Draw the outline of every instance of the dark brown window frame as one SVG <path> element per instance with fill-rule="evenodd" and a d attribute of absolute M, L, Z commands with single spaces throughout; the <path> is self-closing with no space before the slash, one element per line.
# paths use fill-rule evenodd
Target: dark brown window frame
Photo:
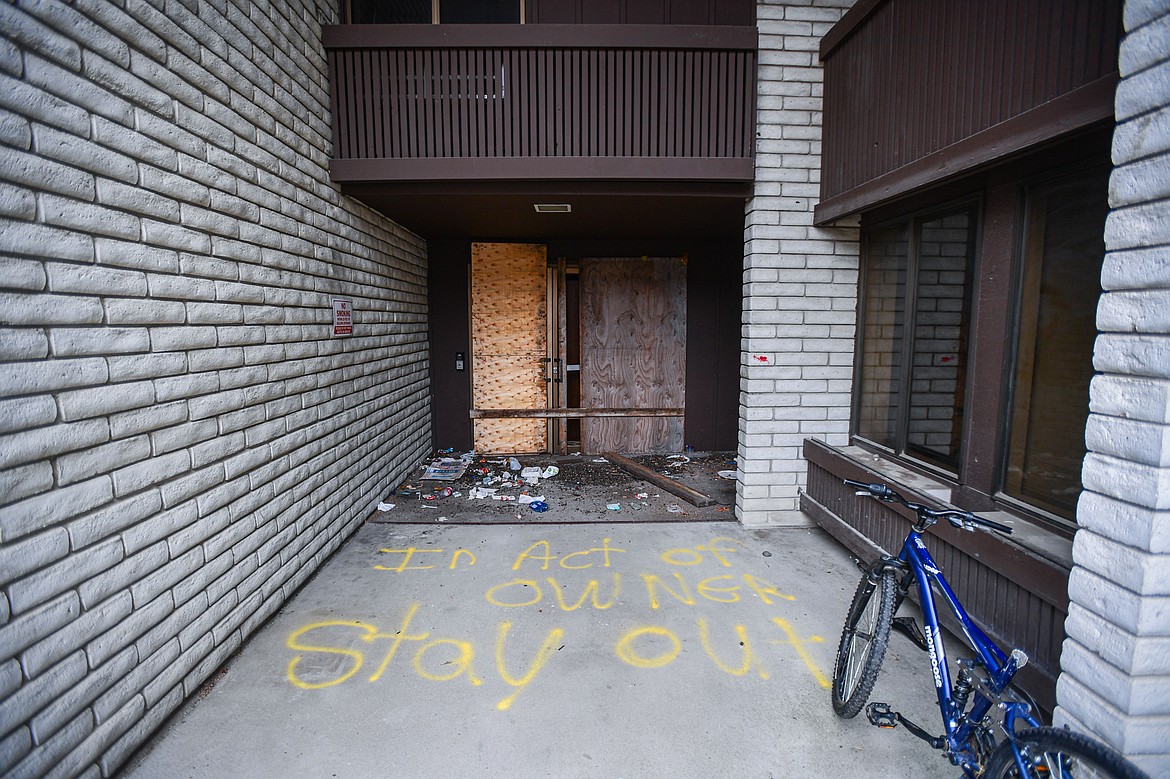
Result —
<path fill-rule="evenodd" d="M 1004 485 L 1014 373 L 1016 332 L 1020 299 L 1019 280 L 1025 262 L 1023 247 L 1027 189 L 1101 168 L 1103 131 L 1096 131 L 1082 148 L 1098 147 L 1098 155 L 1069 153 L 1066 148 L 1077 148 L 1078 138 L 1026 160 L 948 186 L 863 215 L 862 232 L 904 222 L 910 222 L 976 200 L 979 204 L 968 355 L 966 406 L 961 452 L 957 469 L 951 473 L 923 459 L 878 446 L 857 435 L 860 359 L 855 360 L 853 397 L 851 402 L 850 439 L 853 445 L 886 458 L 900 466 L 952 487 L 952 503 L 972 511 L 1002 511 L 1068 539 L 1076 530 L 1075 522 L 1006 494 Z M 863 291 L 864 264 L 858 279 L 858 359 L 862 353 Z"/>
<path fill-rule="evenodd" d="M 943 458 L 933 456 L 908 441 L 909 411 L 913 370 L 910 359 L 914 353 L 913 344 L 917 337 L 913 321 L 903 322 L 903 328 L 907 333 L 901 352 L 904 364 L 901 368 L 905 385 L 898 397 L 895 446 L 891 448 L 861 437 L 858 431 L 862 395 L 859 389 L 862 377 L 864 346 L 862 328 L 865 318 L 866 293 L 864 271 L 858 280 L 858 302 L 857 357 L 854 366 L 850 435 L 856 444 L 902 461 L 925 474 L 949 481 L 961 481 L 966 448 L 969 437 L 969 413 L 963 416 L 960 449 L 950 469 Z M 918 240 L 916 230 L 922 223 L 934 218 L 969 208 L 974 220 L 973 282 L 977 281 L 983 230 L 983 204 L 976 194 L 959 198 L 911 211 L 901 216 L 863 225 L 861 244 L 865 246 L 867 232 L 903 225 L 909 226 L 909 254 L 916 255 Z M 919 295 L 910 286 L 918 287 L 918 280 L 910 278 L 910 271 L 918 268 L 917 256 L 908 258 L 905 301 L 907 313 Z M 975 283 L 968 292 L 971 309 L 969 324 L 972 328 L 966 339 L 968 343 L 967 354 L 971 355 L 974 333 Z M 968 368 L 964 395 L 969 394 L 972 371 Z M 863 272 L 865 259 L 861 259 Z"/>
<path fill-rule="evenodd" d="M 425 4 L 429 7 L 429 21 L 423 22 L 411 22 L 411 23 L 434 24 L 450 24 L 442 20 L 441 7 L 441 0 L 425 0 Z M 347 25 L 353 22 L 354 6 L 362 4 L 362 0 L 341 0 L 341 17 Z M 518 22 L 492 22 L 495 23 L 514 23 L 525 24 L 528 0 L 513 0 L 518 12 Z"/>
<path fill-rule="evenodd" d="M 1077 163 L 1023 179 L 1018 186 L 1019 210 L 1016 250 L 1011 271 L 1013 280 L 1012 319 L 1004 363 L 1005 383 L 1002 410 L 1000 464 L 995 498 L 1000 505 L 1038 516 L 1045 521 L 1062 527 L 1076 528 L 1075 519 L 1066 519 L 1039 505 L 1008 493 L 1010 449 L 1013 444 L 1013 419 L 1015 396 L 1021 389 L 1016 374 L 1018 367 L 1022 321 L 1026 293 L 1025 278 L 1029 272 L 1028 237 L 1032 215 L 1030 205 L 1032 192 L 1063 183 L 1083 183 L 1091 176 L 1108 177 L 1109 166 L 1105 163 Z M 1088 417 L 1088 397 L 1084 411 Z"/>

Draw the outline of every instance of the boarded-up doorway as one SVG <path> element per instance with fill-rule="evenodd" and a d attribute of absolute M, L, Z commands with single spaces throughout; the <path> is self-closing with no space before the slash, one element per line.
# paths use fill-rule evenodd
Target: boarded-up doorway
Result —
<path fill-rule="evenodd" d="M 679 409 L 685 408 L 686 342 L 686 266 L 683 258 L 644 258 L 640 259 L 584 259 L 580 260 L 581 404 L 584 408 L 620 408 Z M 684 448 L 683 417 L 584 418 L 581 425 L 583 452 L 616 452 L 639 453 L 678 452 Z"/>
<path fill-rule="evenodd" d="M 544 370 L 548 355 L 547 274 L 546 247 L 542 245 L 473 243 L 471 290 L 472 394 L 473 407 L 479 409 L 539 409 L 548 406 L 548 389 Z M 546 451 L 548 446 L 546 419 L 476 419 L 472 420 L 474 448 L 480 452 L 522 453 Z"/>

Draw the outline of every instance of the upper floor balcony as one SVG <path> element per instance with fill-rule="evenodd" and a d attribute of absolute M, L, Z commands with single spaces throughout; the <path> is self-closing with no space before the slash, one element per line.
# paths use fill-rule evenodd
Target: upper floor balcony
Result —
<path fill-rule="evenodd" d="M 733 187 L 741 197 L 753 179 L 757 32 L 754 27 L 651 25 L 539 25 L 340 25 L 325 28 L 324 43 L 329 56 L 334 148 L 330 174 L 340 185 L 393 185 L 465 182 L 573 182 L 600 185 L 636 182 L 672 189 Z"/>

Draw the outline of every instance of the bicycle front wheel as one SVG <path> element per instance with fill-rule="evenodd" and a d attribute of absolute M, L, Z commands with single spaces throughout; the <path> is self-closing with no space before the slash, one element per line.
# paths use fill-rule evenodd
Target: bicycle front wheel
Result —
<path fill-rule="evenodd" d="M 895 608 L 896 588 L 893 571 L 885 570 L 880 575 L 876 583 L 863 576 L 850 606 L 834 666 L 832 693 L 833 708 L 840 717 L 853 718 L 865 704 L 874 685 L 887 648 Z"/>
<path fill-rule="evenodd" d="M 1010 741 L 1003 741 L 992 756 L 982 777 L 986 779 L 1149 779 L 1145 773 L 1114 750 L 1086 736 L 1066 729 L 1050 727 L 1019 730 L 1014 741 L 1019 748 L 1027 773 L 1021 775 Z"/>

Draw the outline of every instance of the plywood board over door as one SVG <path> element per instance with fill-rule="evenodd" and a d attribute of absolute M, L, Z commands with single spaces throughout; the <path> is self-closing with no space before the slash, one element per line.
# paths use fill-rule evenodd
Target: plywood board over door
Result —
<path fill-rule="evenodd" d="M 546 247 L 542 245 L 473 243 L 472 248 L 471 302 L 473 407 L 477 409 L 533 409 L 546 407 L 548 393 L 544 370 L 547 353 L 547 314 Z M 473 438 L 475 450 L 486 453 L 521 453 L 547 451 L 547 422 L 543 419 L 473 419 Z"/>
<path fill-rule="evenodd" d="M 582 259 L 580 267 L 581 369 L 581 405 L 585 408 L 670 408 L 682 410 L 685 406 L 686 344 L 686 265 L 682 258 L 643 258 L 635 259 Z M 659 453 L 681 451 L 684 446 L 683 417 L 586 418 L 582 420 L 582 447 L 585 452 Z"/>

